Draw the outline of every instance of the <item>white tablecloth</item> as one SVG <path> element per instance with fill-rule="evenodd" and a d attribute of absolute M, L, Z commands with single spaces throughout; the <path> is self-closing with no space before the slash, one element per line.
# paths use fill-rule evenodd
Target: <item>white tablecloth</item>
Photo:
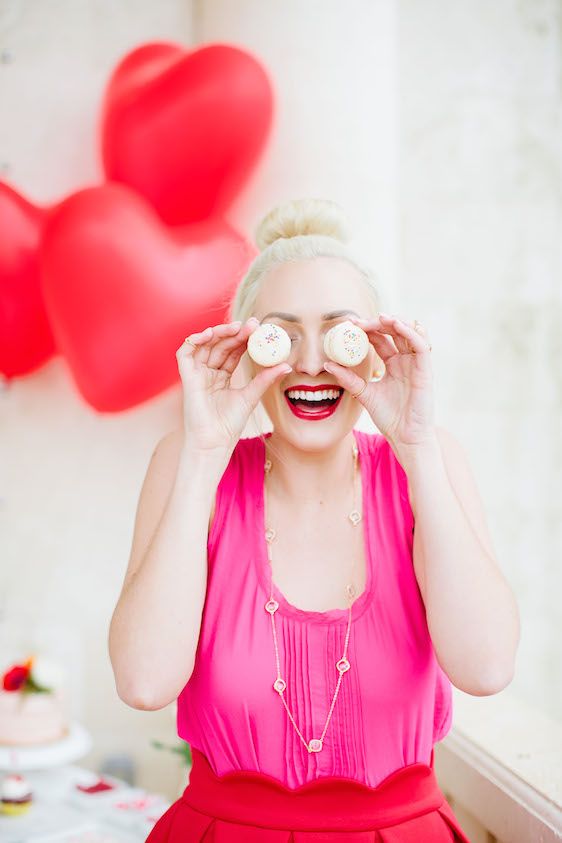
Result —
<path fill-rule="evenodd" d="M 0 842 L 5 843 L 144 843 L 156 820 L 172 804 L 161 795 L 148 793 L 140 788 L 132 788 L 125 782 L 115 777 L 103 775 L 103 780 L 112 784 L 114 788 L 96 793 L 85 793 L 77 789 L 77 785 L 91 786 L 100 778 L 98 774 L 75 765 L 68 765 L 49 770 L 24 772 L 33 790 L 34 797 L 32 807 L 22 816 L 0 815 Z"/>

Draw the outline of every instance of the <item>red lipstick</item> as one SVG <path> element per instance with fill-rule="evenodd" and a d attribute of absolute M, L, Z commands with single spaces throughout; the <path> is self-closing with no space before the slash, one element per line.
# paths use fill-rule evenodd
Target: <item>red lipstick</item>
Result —
<path fill-rule="evenodd" d="M 284 392 L 285 399 L 292 413 L 298 418 L 310 421 L 317 421 L 325 419 L 334 414 L 341 400 L 343 393 L 343 388 L 335 384 L 322 384 L 316 385 L 298 384 L 288 387 Z M 287 392 L 292 390 L 313 391 L 311 392 L 326 390 L 328 389 L 341 391 L 339 397 L 332 404 L 315 407 L 306 407 L 302 404 L 298 405 L 294 404 L 289 398 Z"/>

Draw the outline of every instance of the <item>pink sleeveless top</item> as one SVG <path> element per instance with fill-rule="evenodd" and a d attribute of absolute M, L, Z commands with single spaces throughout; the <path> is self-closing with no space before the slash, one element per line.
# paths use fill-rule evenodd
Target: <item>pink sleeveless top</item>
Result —
<path fill-rule="evenodd" d="M 367 563 L 366 588 L 353 604 L 348 653 L 351 668 L 345 673 L 320 752 L 309 752 L 293 727 L 279 694 L 272 687 L 277 675 L 270 616 L 264 607 L 269 598 L 271 572 L 264 533 L 264 444 L 260 437 L 239 439 L 217 489 L 215 513 L 208 538 L 208 582 L 194 671 L 177 699 L 177 735 L 205 754 L 217 776 L 236 769 L 263 772 L 294 788 L 322 776 L 343 776 L 374 787 L 398 768 L 419 761 L 429 764 L 433 745 L 448 733 L 452 720 L 451 682 L 438 664 L 428 630 L 424 605 L 415 577 L 412 554 L 414 520 L 408 497 L 407 476 L 383 434 L 354 430 L 360 460 L 363 501 L 363 531 Z M 307 612 L 289 603 L 274 584 L 274 596 L 280 605 L 275 615 L 282 678 L 286 680 L 285 701 L 306 741 L 321 736 L 339 675 L 335 665 L 342 655 L 348 617 L 347 608 Z"/>

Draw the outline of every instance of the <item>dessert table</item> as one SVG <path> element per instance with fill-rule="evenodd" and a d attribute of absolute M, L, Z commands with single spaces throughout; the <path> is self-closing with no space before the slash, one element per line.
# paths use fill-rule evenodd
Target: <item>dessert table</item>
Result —
<path fill-rule="evenodd" d="M 0 778 L 9 773 L 19 773 L 25 776 L 33 792 L 33 802 L 25 813 L 18 815 L 0 814 L 0 840 L 4 843 L 144 843 L 154 824 L 171 803 L 160 794 L 152 794 L 141 788 L 131 787 L 126 781 L 107 774 L 102 775 L 73 763 L 89 751 L 92 744 L 91 736 L 79 723 L 73 722 L 66 737 L 43 747 L 0 747 Z"/>

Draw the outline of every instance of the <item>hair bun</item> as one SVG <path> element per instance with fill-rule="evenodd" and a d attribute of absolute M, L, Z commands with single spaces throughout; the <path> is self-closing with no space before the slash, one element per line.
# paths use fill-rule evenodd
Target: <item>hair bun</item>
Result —
<path fill-rule="evenodd" d="M 289 238 L 301 235 L 322 235 L 332 237 L 344 243 L 349 240 L 347 220 L 342 208 L 335 202 L 331 200 L 308 198 L 309 199 L 290 200 L 275 207 L 262 219 L 256 230 L 256 244 L 261 251 L 279 238 Z"/>

